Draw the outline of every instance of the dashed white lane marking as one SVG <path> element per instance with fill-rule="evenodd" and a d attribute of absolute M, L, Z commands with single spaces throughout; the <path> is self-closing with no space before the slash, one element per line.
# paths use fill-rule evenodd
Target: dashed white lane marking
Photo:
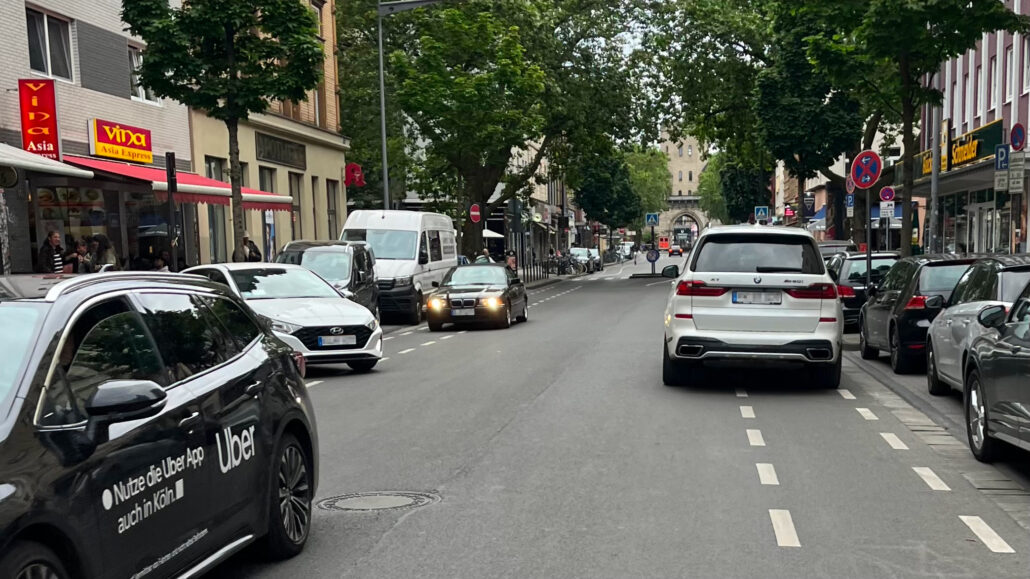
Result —
<path fill-rule="evenodd" d="M 427 327 L 422 327 L 417 330 L 419 331 L 427 331 L 430 329 Z"/>
<path fill-rule="evenodd" d="M 761 485 L 779 485 L 779 481 L 773 464 L 769 463 L 757 463 L 756 465 L 758 472 Z"/>
<path fill-rule="evenodd" d="M 880 433 L 881 437 L 895 450 L 908 450 L 909 448 L 896 434 L 892 433 Z"/>
<path fill-rule="evenodd" d="M 454 337 L 453 335 L 449 335 L 441 337 L 441 340 L 446 340 L 450 339 Z"/>
<path fill-rule="evenodd" d="M 789 510 L 781 509 L 770 509 L 769 512 L 778 546 L 783 547 L 801 547 Z"/>
<path fill-rule="evenodd" d="M 960 516 L 959 518 L 963 521 L 984 544 L 987 548 L 996 553 L 1015 553 L 1014 549 L 1006 542 L 979 516 Z"/>
<path fill-rule="evenodd" d="M 401 336 L 407 336 L 412 334 L 414 332 L 412 331 L 408 331 L 403 333 L 402 332 Z"/>
<path fill-rule="evenodd" d="M 305 384 L 309 388 L 314 387 L 318 385 L 323 383 L 323 381 L 321 380 L 313 380 L 315 381 L 310 381 Z"/>
<path fill-rule="evenodd" d="M 755 414 L 754 410 L 752 406 L 740 406 L 740 412 L 742 418 L 755 418 Z"/>
<path fill-rule="evenodd" d="M 388 336 L 383 338 L 384 341 L 388 341 L 394 339 L 394 337 L 392 336 Z"/>
<path fill-rule="evenodd" d="M 857 411 L 865 420 L 870 421 L 878 420 L 878 418 L 872 411 L 867 408 L 856 408 Z"/>
<path fill-rule="evenodd" d="M 414 348 L 410 348 L 408 349 L 403 350 L 399 352 L 397 353 L 399 354 L 406 354 L 411 352 L 415 350 Z"/>
<path fill-rule="evenodd" d="M 856 398 L 849 390 L 845 389 L 839 389 L 838 392 L 844 399 L 851 400 L 855 400 Z"/>
<path fill-rule="evenodd" d="M 743 398 L 747 398 L 748 396 L 747 392 L 745 390 L 741 389 L 736 389 L 736 397 Z"/>
<path fill-rule="evenodd" d="M 385 362 L 391 359 L 388 357 L 384 357 L 380 359 L 380 362 Z"/>
<path fill-rule="evenodd" d="M 766 446 L 763 435 L 760 430 L 756 429 L 747 429 L 747 435 L 750 446 L 759 446 L 763 447 Z"/>
<path fill-rule="evenodd" d="M 932 490 L 943 491 L 951 491 L 950 487 L 931 469 L 927 467 L 913 467 L 913 469 Z"/>
<path fill-rule="evenodd" d="M 469 331 L 467 330 L 462 330 L 457 333 L 459 334 L 465 334 Z"/>
<path fill-rule="evenodd" d="M 423 343 L 422 346 L 430 346 L 436 344 L 436 341 L 428 341 L 430 342 Z"/>

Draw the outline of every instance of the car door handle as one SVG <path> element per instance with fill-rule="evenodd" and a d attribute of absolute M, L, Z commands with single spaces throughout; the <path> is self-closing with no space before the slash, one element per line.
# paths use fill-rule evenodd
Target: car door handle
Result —
<path fill-rule="evenodd" d="M 245 392 L 246 395 L 257 397 L 263 389 L 263 384 L 260 380 L 253 383 L 246 387 Z"/>
<path fill-rule="evenodd" d="M 179 429 L 187 429 L 199 424 L 201 420 L 201 416 L 199 412 L 192 412 L 189 416 L 183 419 L 179 422 Z"/>

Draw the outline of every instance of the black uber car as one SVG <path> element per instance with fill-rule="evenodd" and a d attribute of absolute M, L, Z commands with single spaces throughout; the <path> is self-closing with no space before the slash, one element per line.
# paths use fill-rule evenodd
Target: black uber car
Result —
<path fill-rule="evenodd" d="M 466 324 L 483 324 L 509 328 L 513 321 L 524 322 L 528 320 L 528 298 L 525 287 L 510 269 L 501 264 L 474 264 L 451 268 L 440 284 L 434 282 L 435 291 L 428 297 L 426 306 L 428 326 L 431 331 L 440 331 L 445 323 Z"/>
<path fill-rule="evenodd" d="M 334 241 L 294 241 L 287 244 L 276 258 L 277 263 L 300 265 L 314 272 L 339 289 L 345 297 L 365 307 L 379 319 L 379 291 L 374 272 L 375 258 L 370 246 L 364 242 Z"/>
<path fill-rule="evenodd" d="M 979 256 L 972 255 L 932 254 L 902 258 L 893 265 L 881 283 L 869 288 L 869 299 L 860 311 L 860 350 L 863 359 L 876 359 L 881 349 L 889 352 L 892 370 L 898 374 L 908 373 L 925 361 L 926 336 L 932 321 L 943 308 L 959 279 Z"/>
<path fill-rule="evenodd" d="M 842 301 L 845 329 L 857 327 L 861 309 L 867 300 L 866 284 L 867 278 L 867 267 L 866 254 L 862 252 L 842 252 L 832 256 L 827 263 L 826 267 L 837 281 L 838 294 Z M 873 284 L 881 283 L 886 272 L 899 260 L 899 254 L 895 252 L 874 252 L 871 256 L 872 263 L 871 280 Z"/>
<path fill-rule="evenodd" d="M 301 552 L 308 537 L 317 478 L 317 444 L 314 417 L 302 375 L 303 361 L 258 322 L 253 313 L 224 287 L 193 275 L 126 272 L 75 276 L 0 276 L 0 352 L 0 465 L 0 577 L 92 578 L 196 576 L 259 538 L 266 554 L 283 559 Z"/>

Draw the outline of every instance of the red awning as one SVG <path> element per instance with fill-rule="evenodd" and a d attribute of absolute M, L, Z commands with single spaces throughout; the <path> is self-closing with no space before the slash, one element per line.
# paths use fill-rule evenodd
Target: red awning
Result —
<path fill-rule="evenodd" d="M 224 205 L 230 205 L 231 197 L 231 186 L 227 183 L 192 173 L 176 171 L 177 190 L 174 199 L 181 203 L 200 203 Z M 166 170 L 154 167 L 68 155 L 64 155 L 64 160 L 71 164 L 151 183 L 158 198 L 164 198 L 168 188 Z M 243 195 L 243 205 L 245 209 L 290 211 L 293 198 L 243 187 L 242 191 Z"/>

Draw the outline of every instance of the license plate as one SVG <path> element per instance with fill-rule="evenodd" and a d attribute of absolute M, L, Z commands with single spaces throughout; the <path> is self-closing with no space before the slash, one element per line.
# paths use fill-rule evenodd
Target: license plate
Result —
<path fill-rule="evenodd" d="M 733 294 L 733 303 L 740 304 L 779 305 L 782 301 L 782 297 L 779 291 L 772 292 L 758 291 L 735 291 Z"/>
<path fill-rule="evenodd" d="M 465 308 L 463 309 L 456 309 L 452 310 L 452 316 L 474 316 L 476 311 L 472 308 Z"/>
<path fill-rule="evenodd" d="M 321 336 L 318 340 L 319 346 L 333 346 L 356 345 L 357 336 L 351 335 L 344 335 L 340 336 Z"/>

